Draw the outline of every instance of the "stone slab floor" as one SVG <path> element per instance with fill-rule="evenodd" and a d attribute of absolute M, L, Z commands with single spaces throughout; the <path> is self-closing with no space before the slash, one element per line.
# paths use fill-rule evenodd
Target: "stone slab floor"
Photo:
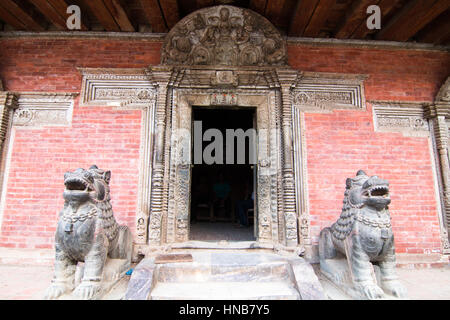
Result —
<path fill-rule="evenodd" d="M 0 299 L 5 300 L 32 299 L 30 300 L 42 299 L 43 294 L 52 279 L 53 267 L 49 266 L 20 265 L 0 264 Z M 400 268 L 398 271 L 400 278 L 408 290 L 410 299 L 428 300 L 429 299 L 450 300 L 450 265 L 442 268 L 416 269 L 408 269 Z M 125 290 L 127 278 L 118 284 L 116 292 L 110 296 L 111 300 L 120 297 L 119 291 Z M 334 290 L 329 284 L 322 282 L 326 291 Z"/>

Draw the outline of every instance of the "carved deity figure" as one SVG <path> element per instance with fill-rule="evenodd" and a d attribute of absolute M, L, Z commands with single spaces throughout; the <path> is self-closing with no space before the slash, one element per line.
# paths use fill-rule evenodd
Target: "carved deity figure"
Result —
<path fill-rule="evenodd" d="M 355 178 L 347 178 L 343 208 L 340 217 L 331 227 L 325 228 L 320 232 L 319 249 L 320 262 L 322 273 L 334 274 L 329 262 L 341 255 L 346 256 L 354 287 L 361 297 L 367 299 L 376 299 L 385 297 L 383 291 L 378 285 L 375 278 L 372 264 L 379 266 L 381 287 L 388 293 L 403 299 L 406 295 L 406 290 L 399 281 L 395 271 L 396 264 L 394 240 L 388 207 L 391 201 L 389 193 L 389 182 L 376 176 L 368 177 L 364 171 L 359 170 Z"/>
<path fill-rule="evenodd" d="M 95 165 L 86 170 L 81 168 L 71 172 L 67 172 L 64 176 L 65 189 L 63 195 L 65 201 L 64 207 L 60 213 L 55 238 L 55 249 L 56 249 L 54 278 L 46 293 L 46 299 L 55 299 L 66 293 L 70 292 L 73 288 L 76 268 L 78 262 L 84 262 L 84 270 L 81 282 L 75 289 L 74 295 L 82 299 L 94 299 L 101 291 L 104 269 L 107 259 L 121 259 L 121 265 L 118 272 L 122 273 L 128 269 L 131 263 L 132 245 L 132 236 L 128 227 L 119 225 L 115 220 L 110 202 L 110 192 L 109 183 L 112 172 L 101 170 Z"/>

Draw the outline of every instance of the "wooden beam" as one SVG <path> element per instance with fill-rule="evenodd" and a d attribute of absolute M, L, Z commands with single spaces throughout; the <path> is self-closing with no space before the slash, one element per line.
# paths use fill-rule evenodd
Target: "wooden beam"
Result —
<path fill-rule="evenodd" d="M 262 15 L 266 15 L 265 14 L 266 7 L 268 0 L 250 0 L 249 7 L 252 10 Z"/>
<path fill-rule="evenodd" d="M 382 0 L 377 4 L 380 8 L 381 12 L 381 24 L 385 23 L 384 22 L 383 18 L 387 16 L 396 6 L 399 1 L 400 0 Z M 356 39 L 364 39 L 370 33 L 374 33 L 378 31 L 376 29 L 372 30 L 368 29 L 366 23 L 366 19 L 361 22 L 361 23 L 351 36 L 351 38 Z"/>
<path fill-rule="evenodd" d="M 69 5 L 63 0 L 30 0 L 31 3 L 54 25 L 61 30 L 67 30 L 67 26 L 66 23 L 69 16 L 67 13 L 67 8 Z M 89 30 L 82 21 L 81 26 L 81 30 Z"/>
<path fill-rule="evenodd" d="M 160 0 L 160 5 L 164 15 L 167 26 L 170 30 L 180 19 L 179 10 L 177 0 Z"/>
<path fill-rule="evenodd" d="M 60 30 L 66 30 L 67 28 L 66 23 L 66 19 L 63 18 L 54 8 L 48 1 L 44 0 L 30 0 L 30 1 L 46 18 L 47 19 Z"/>
<path fill-rule="evenodd" d="M 71 15 L 67 13 L 67 9 L 71 4 L 70 2 L 69 4 L 64 0 L 47 0 L 63 18 L 67 21 L 67 18 Z M 89 30 L 86 17 L 81 10 L 81 30 L 85 31 Z M 65 28 L 67 28 L 67 25 L 65 25 Z"/>
<path fill-rule="evenodd" d="M 352 3 L 350 7 L 346 12 L 343 19 L 337 29 L 337 32 L 335 33 L 335 37 L 341 39 L 349 38 L 363 21 L 365 22 L 367 18 L 367 15 L 366 11 L 368 6 L 374 4 L 374 0 L 359 0 Z"/>
<path fill-rule="evenodd" d="M 5 22 L 14 26 L 12 23 L 14 23 L 18 26 L 23 25 L 18 29 L 25 30 L 39 31 L 43 31 L 46 29 L 32 18 L 33 17 L 26 12 L 18 5 L 14 1 L 10 0 L 0 0 L 0 4 L 3 9 L 3 15 L 9 15 L 5 13 L 8 12 L 11 16 L 15 17 L 14 18 L 5 18 Z M 21 24 L 17 24 L 15 20 L 19 20 Z M 9 20 L 9 22 L 6 20 L 7 19 Z"/>
<path fill-rule="evenodd" d="M 200 9 L 206 7 L 215 5 L 214 4 L 214 0 L 196 0 L 196 1 L 197 6 L 196 4 L 197 9 Z"/>
<path fill-rule="evenodd" d="M 139 0 L 141 6 L 144 12 L 147 19 L 152 27 L 153 32 L 162 33 L 167 31 L 167 27 L 162 14 L 159 4 L 157 0 Z"/>
<path fill-rule="evenodd" d="M 280 24 L 280 20 L 282 16 L 282 11 L 286 0 L 268 0 L 267 3 L 265 13 L 265 17 L 275 25 L 279 25 Z"/>
<path fill-rule="evenodd" d="M 417 41 L 422 42 L 438 44 L 446 44 L 446 42 L 450 37 L 450 10 L 449 10 L 443 14 L 423 29 L 419 33 L 416 38 Z"/>
<path fill-rule="evenodd" d="M 325 25 L 325 23 L 329 16 L 331 12 L 331 8 L 332 8 L 336 0 L 320 0 L 316 7 L 312 16 L 304 32 L 304 36 L 311 37 L 317 37 L 320 31 Z"/>
<path fill-rule="evenodd" d="M 294 11 L 292 16 L 288 34 L 291 36 L 302 36 L 306 27 L 310 20 L 319 0 L 298 0 L 296 8 Z"/>
<path fill-rule="evenodd" d="M 196 10 L 196 0 L 183 0 L 178 2 L 179 8 L 180 16 L 183 17 L 191 13 Z"/>
<path fill-rule="evenodd" d="M 450 1 L 446 0 L 415 0 L 410 2 L 405 6 L 384 26 L 382 23 L 381 30 L 375 35 L 376 39 L 398 41 L 406 41 L 413 36 L 427 24 L 450 7 Z"/>
<path fill-rule="evenodd" d="M 23 23 L 8 11 L 4 8 L 1 5 L 1 1 L 0 3 L 0 20 L 4 21 L 5 23 L 10 25 L 16 29 L 21 30 L 26 30 L 27 28 Z"/>
<path fill-rule="evenodd" d="M 102 0 L 98 0 L 94 1 L 90 0 L 84 0 L 84 3 L 89 7 L 92 14 L 94 14 L 101 24 L 106 31 L 114 31 L 118 32 L 122 30 L 120 28 L 119 26 L 116 22 L 113 16 L 110 12 L 105 4 Z"/>
<path fill-rule="evenodd" d="M 121 31 L 130 32 L 134 32 L 135 30 L 134 26 L 131 23 L 125 11 L 122 7 L 118 0 L 103 0 L 104 3 L 107 8 L 114 19 L 116 23 L 120 28 Z"/>

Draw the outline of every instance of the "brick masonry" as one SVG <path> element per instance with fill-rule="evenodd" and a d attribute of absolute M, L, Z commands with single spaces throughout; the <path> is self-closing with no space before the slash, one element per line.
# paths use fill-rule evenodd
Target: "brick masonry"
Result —
<path fill-rule="evenodd" d="M 94 164 L 112 170 L 111 188 L 113 209 L 119 222 L 128 224 L 134 232 L 134 218 L 137 202 L 140 126 L 141 116 L 139 110 L 115 110 L 110 107 L 80 107 L 76 98 L 71 128 L 15 129 L 6 199 L 0 236 L 0 246 L 16 248 L 51 248 L 58 214 L 62 207 L 63 175 L 65 171 Z M 391 184 L 392 203 L 391 208 L 397 251 L 405 253 L 428 253 L 441 251 L 439 228 L 431 159 L 428 139 L 407 137 L 400 134 L 374 132 L 372 109 L 369 102 L 366 111 L 338 111 L 328 114 L 309 114 L 305 115 L 309 191 L 312 235 L 315 242 L 321 228 L 330 224 L 340 214 L 346 178 L 352 176 L 361 168 L 389 180 Z M 78 67 L 109 68 L 137 68 L 159 64 L 161 43 L 156 41 L 117 39 L 60 39 L 0 38 L 0 76 L 6 91 L 42 91 L 79 92 L 81 88 L 81 76 Z M 288 48 L 290 66 L 303 71 L 349 73 L 365 74 L 369 76 L 365 83 L 366 100 L 433 101 L 435 95 L 450 71 L 450 54 L 439 51 L 384 49 L 316 46 L 291 44 Z"/>

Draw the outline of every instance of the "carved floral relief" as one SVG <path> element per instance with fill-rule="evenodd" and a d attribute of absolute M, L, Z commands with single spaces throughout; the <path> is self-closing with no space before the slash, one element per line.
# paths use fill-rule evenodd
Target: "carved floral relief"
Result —
<path fill-rule="evenodd" d="M 167 35 L 162 52 L 162 64 L 177 65 L 216 65 L 239 66 L 281 65 L 286 65 L 286 53 L 285 44 L 278 31 L 267 19 L 252 11 L 245 9 L 229 6 L 216 6 L 197 11 L 181 20 Z"/>

